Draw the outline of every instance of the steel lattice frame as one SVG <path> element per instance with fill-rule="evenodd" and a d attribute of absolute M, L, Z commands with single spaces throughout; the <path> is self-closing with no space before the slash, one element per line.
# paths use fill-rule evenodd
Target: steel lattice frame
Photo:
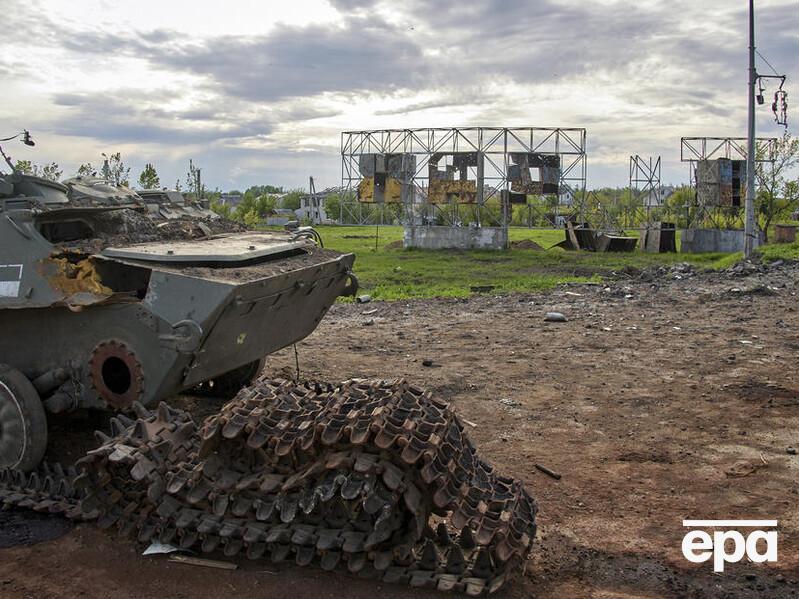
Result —
<path fill-rule="evenodd" d="M 406 222 L 414 216 L 414 207 L 422 206 L 425 211 L 440 210 L 441 205 L 427 203 L 428 167 L 433 154 L 440 153 L 478 152 L 483 158 L 483 173 L 480 181 L 473 166 L 469 169 L 478 189 L 483 201 L 467 207 L 475 209 L 478 223 L 493 216 L 499 225 L 507 226 L 509 209 L 506 202 L 501 202 L 501 213 L 498 220 L 484 204 L 491 198 L 502 198 L 512 187 L 507 173 L 511 164 L 510 152 L 535 153 L 560 156 L 561 166 L 558 185 L 560 194 L 569 189 L 585 197 L 587 164 L 586 145 L 586 130 L 582 128 L 494 127 L 451 128 L 390 129 L 365 131 L 349 131 L 341 133 L 342 185 L 344 196 L 352 199 L 343 202 L 339 217 L 340 224 L 349 219 L 357 224 L 377 224 L 374 210 L 364 219 L 361 204 L 355 200 L 357 187 L 360 181 L 359 158 L 362 154 L 412 154 L 418 156 L 414 175 L 410 180 L 401 182 L 412 190 L 411 199 L 399 204 L 383 204 L 378 212 L 382 220 L 386 210 L 393 210 L 397 219 Z M 456 218 L 460 206 L 454 204 Z"/>
<path fill-rule="evenodd" d="M 660 207 L 661 177 L 661 156 L 645 158 L 639 155 L 630 156 L 629 171 L 629 187 L 633 202 L 635 211 L 644 210 L 646 222 L 650 222 L 652 209 Z M 638 214 L 628 215 L 627 226 L 631 226 L 638 221 Z M 657 204 L 654 207 L 649 199 L 653 195 Z"/>
<path fill-rule="evenodd" d="M 698 161 L 719 159 L 746 160 L 748 139 L 737 137 L 681 137 L 681 162 L 689 163 L 690 184 L 693 189 L 697 189 L 696 169 Z M 695 192 L 693 208 L 696 212 L 691 222 L 700 224 L 706 219 L 717 227 L 731 227 L 737 225 L 744 226 L 742 221 L 744 206 L 712 206 L 700 205 Z M 755 163 L 761 167 L 766 164 L 774 164 L 777 142 L 777 138 L 756 138 Z"/>

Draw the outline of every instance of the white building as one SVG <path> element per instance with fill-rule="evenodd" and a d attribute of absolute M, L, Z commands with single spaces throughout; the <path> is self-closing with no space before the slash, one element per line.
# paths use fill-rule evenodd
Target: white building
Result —
<path fill-rule="evenodd" d="M 657 189 L 649 190 L 643 197 L 644 206 L 650 208 L 654 208 L 663 206 L 668 198 L 675 192 L 675 187 L 670 185 L 662 186 Z"/>
<path fill-rule="evenodd" d="M 332 187 L 311 195 L 305 195 L 300 198 L 300 208 L 296 209 L 295 213 L 298 219 L 310 221 L 314 225 L 330 223 L 334 221 L 328 217 L 325 208 L 325 200 L 331 195 L 340 194 L 342 190 L 340 187 Z M 338 215 L 333 215 L 334 219 Z"/>
<path fill-rule="evenodd" d="M 575 195 L 573 190 L 568 187 L 564 186 L 561 191 L 559 195 L 559 205 L 564 206 L 573 206 L 575 199 Z"/>

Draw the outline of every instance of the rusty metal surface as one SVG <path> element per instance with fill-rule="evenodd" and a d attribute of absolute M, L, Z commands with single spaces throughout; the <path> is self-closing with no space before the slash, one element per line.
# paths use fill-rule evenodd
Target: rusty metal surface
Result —
<path fill-rule="evenodd" d="M 324 569 L 346 568 L 349 572 L 390 582 L 477 595 L 498 590 L 526 559 L 535 536 L 536 505 L 519 482 L 502 476 L 480 458 L 448 404 L 404 381 L 353 380 L 335 386 L 264 380 L 245 390 L 198 428 L 188 415 L 161 404 L 155 414 L 134 403 L 139 419 L 113 418 L 113 437 L 100 435 L 101 445 L 79 461 L 80 475 L 51 467 L 28 477 L 10 470 L 0 473 L 0 504 L 61 513 L 135 536 L 141 543 L 157 540 L 187 548 L 275 561 L 293 559 L 299 565 L 317 564 Z"/>
<path fill-rule="evenodd" d="M 140 400 L 144 392 L 144 373 L 141 364 L 134 353 L 125 343 L 114 340 L 100 342 L 92 352 L 89 362 L 89 371 L 93 387 L 102 399 L 111 408 L 119 410 L 128 409 L 136 401 Z M 108 372 L 109 364 L 113 365 L 115 360 L 124 365 L 123 380 L 118 380 L 120 372 Z"/>

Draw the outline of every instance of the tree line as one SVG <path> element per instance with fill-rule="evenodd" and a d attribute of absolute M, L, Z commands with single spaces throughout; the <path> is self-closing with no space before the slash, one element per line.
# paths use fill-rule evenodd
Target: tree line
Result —
<path fill-rule="evenodd" d="M 587 221 L 602 219 L 632 228 L 642 224 L 643 219 L 671 219 L 680 227 L 689 226 L 699 215 L 695 200 L 695 191 L 684 185 L 675 189 L 662 206 L 655 207 L 647 213 L 641 210 L 641 197 L 629 188 L 604 188 L 592 190 L 584 197 L 581 192 L 575 194 L 573 205 L 582 205 Z M 280 208 L 296 210 L 305 191 L 301 189 L 287 190 L 271 185 L 254 185 L 244 191 L 232 190 L 226 195 L 242 196 L 236 207 L 222 201 L 222 193 L 219 189 L 209 190 L 202 181 L 201 170 L 190 158 L 184 186 L 178 178 L 173 188 L 193 200 L 207 200 L 213 210 L 225 217 L 254 226 Z M 767 232 L 771 225 L 779 219 L 788 220 L 799 207 L 799 181 L 795 171 L 799 163 L 799 139 L 788 134 L 777 140 L 774 163 L 761 163 L 756 173 L 757 180 L 756 211 L 761 228 Z M 531 226 L 551 226 L 555 215 L 562 210 L 557 196 L 528 196 L 527 204 L 512 205 L 509 217 L 512 225 Z M 130 167 L 124 163 L 120 151 L 109 154 L 102 153 L 99 168 L 90 162 L 82 163 L 75 173 L 80 176 L 101 177 L 116 186 L 130 186 Z M 64 173 L 56 162 L 38 165 L 29 160 L 16 160 L 15 169 L 20 172 L 58 182 Z M 162 189 L 161 179 L 153 163 L 147 162 L 136 180 L 138 188 L 146 190 Z M 341 211 L 342 198 L 333 194 L 325 202 L 325 210 L 331 218 L 337 218 Z M 501 207 L 498 199 L 491 199 L 482 209 L 482 213 L 501 221 Z M 457 219 L 465 224 L 478 220 L 475 211 L 464 206 L 459 208 Z M 447 213 L 452 207 L 442 206 L 438 218 L 451 221 L 453 216 Z M 388 210 L 384 205 L 363 205 L 362 210 Z M 730 210 L 728 224 L 733 227 L 740 215 Z"/>

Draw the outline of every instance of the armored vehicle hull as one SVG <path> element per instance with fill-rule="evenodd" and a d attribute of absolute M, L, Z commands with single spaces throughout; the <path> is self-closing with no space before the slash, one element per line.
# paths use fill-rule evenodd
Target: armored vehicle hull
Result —
<path fill-rule="evenodd" d="M 338 295 L 354 293 L 357 287 L 351 272 L 354 256 L 318 248 L 307 232 L 235 232 L 218 233 L 189 226 L 158 229 L 144 213 L 122 206 L 72 205 L 61 185 L 15 174 L 0 181 L 0 366 L 0 465 L 31 468 L 40 460 L 47 440 L 42 407 L 53 414 L 80 408 L 129 409 L 135 401 L 146 405 L 209 380 L 232 382 L 236 390 L 253 379 L 266 355 L 301 339 L 312 332 Z"/>

